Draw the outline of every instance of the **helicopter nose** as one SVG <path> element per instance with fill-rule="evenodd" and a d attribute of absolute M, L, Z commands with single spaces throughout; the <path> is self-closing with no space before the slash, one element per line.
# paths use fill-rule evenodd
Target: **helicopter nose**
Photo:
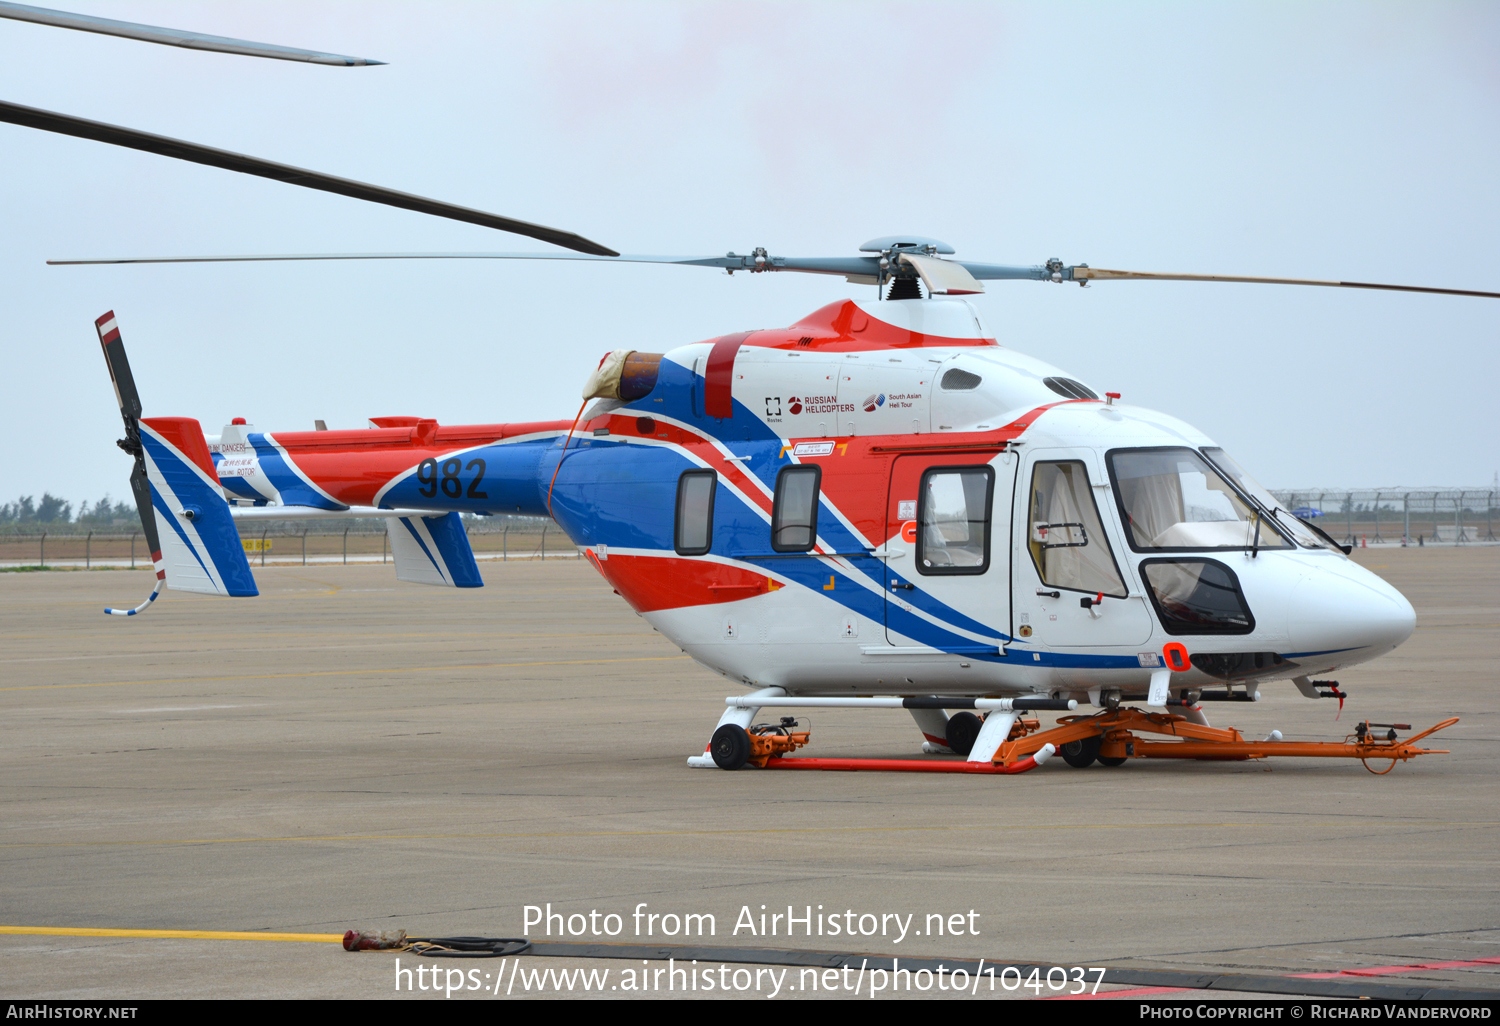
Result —
<path fill-rule="evenodd" d="M 1401 593 L 1379 577 L 1352 563 L 1342 563 L 1317 570 L 1302 580 L 1295 593 L 1290 610 L 1290 638 L 1295 650 L 1302 652 L 1330 652 L 1357 649 L 1373 650 L 1369 655 L 1377 655 L 1393 649 L 1409 638 L 1415 627 L 1415 610 Z"/>

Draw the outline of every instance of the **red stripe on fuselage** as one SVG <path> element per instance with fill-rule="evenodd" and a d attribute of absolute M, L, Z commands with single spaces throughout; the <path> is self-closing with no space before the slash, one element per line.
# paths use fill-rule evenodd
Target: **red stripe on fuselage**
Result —
<path fill-rule="evenodd" d="M 864 538 L 872 542 L 887 542 L 889 525 L 898 521 L 896 504 L 902 499 L 916 499 L 917 495 L 889 495 L 893 459 L 899 456 L 927 456 L 933 465 L 988 463 L 1005 443 L 1019 437 L 1048 409 L 1071 402 L 1087 402 L 1092 400 L 1067 400 L 1034 408 L 998 430 L 976 432 L 824 438 L 790 439 L 785 442 L 790 454 L 798 441 L 836 443 L 830 455 L 797 457 L 801 463 L 822 466 L 821 490 L 824 501 L 837 510 Z"/>
<path fill-rule="evenodd" d="M 968 348 L 996 346 L 994 338 L 955 338 L 914 332 L 870 315 L 851 300 L 842 300 L 826 305 L 785 330 L 757 332 L 751 345 L 767 347 L 842 352 L 857 352 L 892 349 L 931 348 Z"/>
<path fill-rule="evenodd" d="M 349 505 L 373 505 L 376 494 L 396 477 L 427 458 L 442 459 L 450 452 L 498 443 L 528 435 L 567 432 L 570 421 L 437 427 L 429 444 L 417 444 L 417 426 L 389 428 L 277 433 L 266 436 L 282 448 L 299 470 L 337 501 Z"/>
<path fill-rule="evenodd" d="M 754 332 L 745 332 L 722 337 L 714 343 L 705 367 L 705 388 L 704 411 L 707 416 L 723 419 L 732 417 L 733 409 L 732 389 L 734 361 L 740 347 Z"/>
<path fill-rule="evenodd" d="M 376 450 L 397 450 L 410 446 L 417 430 L 414 426 L 407 426 L 348 430 L 276 432 L 273 438 L 291 455 L 319 452 L 354 452 Z M 571 425 L 571 420 L 498 424 L 438 426 L 433 438 L 435 448 L 466 448 L 524 435 L 550 432 L 565 433 Z"/>
<path fill-rule="evenodd" d="M 1000 429 L 999 436 L 1009 439 L 1017 437 L 1027 429 L 1043 413 L 1055 407 L 1072 403 L 1081 403 L 1096 402 L 1100 400 L 1080 399 L 1070 399 L 1043 405 L 1028 412 Z"/>
<path fill-rule="evenodd" d="M 605 560 L 592 560 L 614 589 L 638 612 L 644 612 L 735 601 L 767 592 L 770 586 L 765 574 L 726 564 L 673 556 L 622 555 L 611 552 Z"/>
<path fill-rule="evenodd" d="M 838 512 L 866 542 L 887 541 L 887 525 L 896 519 L 895 498 L 888 495 L 892 461 L 896 455 L 930 455 L 935 462 L 969 463 L 986 462 L 993 457 L 982 450 L 997 447 L 1022 435 L 1045 411 L 1060 405 L 1094 400 L 1064 400 L 1032 409 L 1000 429 L 978 432 L 793 439 L 783 439 L 784 452 L 791 454 L 797 442 L 834 442 L 833 452 L 826 456 L 793 457 L 803 463 L 823 466 L 821 492 L 826 503 Z M 717 442 L 704 433 L 668 421 L 615 413 L 591 419 L 584 430 L 608 429 L 612 437 L 639 437 L 678 446 L 719 473 L 769 518 L 774 503 L 763 482 L 746 472 L 740 462 L 726 459 Z M 651 433 L 641 433 L 640 424 L 650 421 Z"/>

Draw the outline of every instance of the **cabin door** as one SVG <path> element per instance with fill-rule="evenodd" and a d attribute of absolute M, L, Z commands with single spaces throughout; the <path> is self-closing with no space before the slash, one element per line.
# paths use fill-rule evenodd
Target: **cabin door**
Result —
<path fill-rule="evenodd" d="M 974 454 L 902 455 L 893 461 L 888 499 L 886 538 L 886 631 L 888 644 L 901 647 L 929 647 L 968 654 L 996 651 L 1007 639 L 1010 619 L 1010 524 L 1016 457 L 1010 453 L 979 452 Z"/>

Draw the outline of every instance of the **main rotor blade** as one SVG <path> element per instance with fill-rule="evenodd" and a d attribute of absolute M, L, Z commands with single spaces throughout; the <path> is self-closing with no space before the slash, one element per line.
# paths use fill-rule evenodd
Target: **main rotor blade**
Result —
<path fill-rule="evenodd" d="M 426 253 L 410 252 L 390 252 L 386 253 L 363 253 L 222 255 L 139 258 L 104 258 L 48 260 L 47 265 L 55 266 L 126 264 L 330 261 L 353 260 L 534 260 L 587 261 L 693 265 L 740 268 L 740 258 L 706 257 L 563 253 L 439 252 Z"/>
<path fill-rule="evenodd" d="M 340 66 L 384 65 L 383 61 L 328 53 L 146 25 L 35 7 L 0 0 L 0 17 L 58 27 L 79 30 L 161 44 L 208 51 Z"/>
<path fill-rule="evenodd" d="M 589 255 L 575 253 L 479 252 L 425 252 L 224 255 L 136 258 L 103 258 L 48 260 L 47 264 L 55 266 L 117 264 L 264 262 L 362 260 L 548 260 L 662 264 L 710 267 L 736 271 L 791 271 L 840 275 L 876 273 L 877 257 L 835 258 L 768 258 L 760 265 L 749 255 L 701 256 L 621 254 Z"/>
<path fill-rule="evenodd" d="M 877 257 L 799 258 L 772 256 L 756 257 L 731 253 L 721 257 L 702 256 L 616 255 L 605 257 L 567 253 L 484 252 L 392 252 L 384 253 L 352 253 L 183 256 L 179 257 L 68 259 L 46 261 L 55 266 L 123 264 L 331 261 L 344 260 L 601 260 L 620 263 L 644 263 L 710 267 L 754 273 L 774 271 L 840 275 L 873 283 L 880 272 Z M 1138 272 L 1063 265 L 1057 260 L 1044 265 L 1002 265 L 944 259 L 934 263 L 958 265 L 978 280 L 1035 280 L 1046 281 L 1165 280 L 1303 285 L 1382 290 L 1491 298 L 1500 298 L 1499 292 L 1310 279 Z"/>
<path fill-rule="evenodd" d="M 133 149 L 279 181 L 290 184 L 456 220 L 530 237 L 583 253 L 616 257 L 615 251 L 573 233 L 389 189 L 172 138 L 6 102 L 0 100 L 0 121 Z"/>
<path fill-rule="evenodd" d="M 620 263 L 643 263 L 709 267 L 754 273 L 775 271 L 838 275 L 874 283 L 881 271 L 878 257 L 798 258 L 763 256 L 758 264 L 755 256 L 730 253 L 723 256 L 672 256 L 629 254 L 603 257 L 565 253 L 481 252 L 424 252 L 227 255 L 68 259 L 47 260 L 48 265 L 59 266 L 129 264 L 329 261 L 352 260 L 603 260 Z M 1051 272 L 1044 266 L 1014 266 L 955 261 L 939 261 L 963 267 L 976 279 L 1045 280 Z"/>
<path fill-rule="evenodd" d="M 1344 281 L 1244 276 L 1163 273 L 1114 270 L 1079 266 L 1072 269 L 1072 281 L 1153 280 L 1275 284 L 1382 290 L 1491 298 L 1500 298 L 1499 292 Z"/>

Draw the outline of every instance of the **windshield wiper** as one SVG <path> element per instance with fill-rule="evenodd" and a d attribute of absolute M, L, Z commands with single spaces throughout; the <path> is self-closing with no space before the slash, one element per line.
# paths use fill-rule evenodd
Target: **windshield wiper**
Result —
<path fill-rule="evenodd" d="M 1353 548 L 1352 544 L 1347 546 L 1339 544 L 1326 532 L 1315 524 L 1302 517 L 1296 517 L 1297 520 L 1323 539 L 1330 545 L 1347 556 L 1351 554 Z M 1296 514 L 1288 514 L 1294 516 Z"/>
<path fill-rule="evenodd" d="M 1289 511 L 1282 508 L 1278 505 L 1269 507 L 1246 488 L 1245 494 L 1252 504 L 1268 518 L 1279 521 L 1282 513 L 1307 527 L 1335 548 L 1347 555 L 1352 551 L 1352 546 L 1341 546 L 1331 537 L 1315 525 Z M 1255 549 L 1252 549 L 1252 558 L 1256 555 Z M 1256 539 L 1258 549 L 1258 529 Z"/>

